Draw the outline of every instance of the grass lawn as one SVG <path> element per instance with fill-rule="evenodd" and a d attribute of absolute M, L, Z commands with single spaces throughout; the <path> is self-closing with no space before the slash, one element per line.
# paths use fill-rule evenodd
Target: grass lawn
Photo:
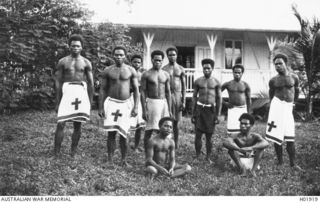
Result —
<path fill-rule="evenodd" d="M 66 126 L 64 140 L 62 146 L 62 155 L 59 159 L 53 157 L 54 132 L 56 125 L 56 115 L 53 111 L 47 112 L 25 112 L 12 115 L 0 115 L 0 195 L 111 195 L 177 195 L 191 195 L 210 196 L 227 195 L 254 196 L 297 195 L 301 196 L 310 195 L 320 195 L 320 123 L 296 123 L 296 142 L 297 164 L 307 171 L 299 172 L 291 170 L 287 154 L 284 146 L 284 166 L 279 167 L 275 165 L 275 156 L 273 146 L 269 147 L 266 151 L 256 178 L 246 177 L 241 177 L 231 164 L 226 150 L 221 147 L 221 139 L 226 136 L 226 122 L 219 124 L 213 137 L 213 164 L 209 165 L 205 160 L 204 154 L 199 161 L 192 161 L 195 154 L 194 145 L 194 130 L 189 118 L 184 118 L 180 125 L 180 147 L 176 154 L 178 163 L 190 163 L 193 172 L 182 178 L 172 179 L 162 176 L 157 177 L 153 182 L 149 182 L 144 176 L 144 153 L 135 153 L 130 149 L 128 153 L 128 161 L 133 167 L 129 169 L 120 167 L 120 153 L 118 149 L 115 154 L 115 165 L 107 163 L 107 138 L 104 132 L 99 129 L 99 121 L 96 110 L 92 112 L 91 121 L 83 125 L 82 136 L 79 143 L 78 155 L 73 160 L 69 155 L 73 127 L 71 123 Z M 265 129 L 265 123 L 257 122 L 253 131 L 263 134 Z M 205 143 L 203 139 L 203 150 L 205 153 Z M 133 138 L 129 143 L 133 145 Z M 142 148 L 143 141 L 139 144 Z"/>

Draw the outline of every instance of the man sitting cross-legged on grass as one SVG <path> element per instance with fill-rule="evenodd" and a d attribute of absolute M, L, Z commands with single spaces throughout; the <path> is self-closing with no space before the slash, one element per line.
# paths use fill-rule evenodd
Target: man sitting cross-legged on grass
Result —
<path fill-rule="evenodd" d="M 172 178 L 182 176 L 191 171 L 191 167 L 187 164 L 181 165 L 175 162 L 175 143 L 173 139 L 168 135 L 171 135 L 173 131 L 173 119 L 169 117 L 164 117 L 159 120 L 159 125 L 160 131 L 153 131 L 153 135 L 151 139 L 148 140 L 146 152 L 146 171 L 148 175 L 152 180 L 156 174 L 160 173 L 171 177 Z"/>
<path fill-rule="evenodd" d="M 267 141 L 260 135 L 256 133 L 250 133 L 251 129 L 254 124 L 254 119 L 249 113 L 244 113 L 239 117 L 240 125 L 240 133 L 234 134 L 223 141 L 223 146 L 228 149 L 228 153 L 239 169 L 241 174 L 246 175 L 246 166 L 240 161 L 240 157 L 243 156 L 247 157 L 254 153 L 254 160 L 252 168 L 250 170 L 251 175 L 255 177 L 256 176 L 255 171 L 262 157 L 263 152 L 265 148 L 269 145 Z"/>

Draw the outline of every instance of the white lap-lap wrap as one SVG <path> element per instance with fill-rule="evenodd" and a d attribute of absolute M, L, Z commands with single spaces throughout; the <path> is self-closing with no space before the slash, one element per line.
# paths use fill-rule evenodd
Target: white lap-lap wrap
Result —
<path fill-rule="evenodd" d="M 268 120 L 266 128 L 266 140 L 271 141 L 280 145 L 284 142 L 283 141 L 289 142 L 293 142 L 294 140 L 295 134 L 293 112 L 292 114 L 293 108 L 293 103 L 291 102 L 282 101 L 278 98 L 277 97 L 273 97 L 272 101 L 271 101 L 269 113 Z"/>
<path fill-rule="evenodd" d="M 130 126 L 130 117 L 132 109 L 132 104 L 130 100 L 131 99 L 124 100 L 120 100 L 108 97 L 107 97 L 104 103 L 104 109 L 106 118 L 105 118 L 103 123 L 103 127 L 105 131 L 116 131 L 122 136 L 127 139 L 127 134 L 129 130 Z"/>
<path fill-rule="evenodd" d="M 87 90 L 87 86 L 86 82 L 79 81 L 75 82 L 67 82 L 63 83 L 62 90 L 62 97 L 59 105 L 57 117 L 58 122 L 70 121 L 79 122 L 85 122 L 90 119 L 90 102 Z"/>
<path fill-rule="evenodd" d="M 154 129 L 158 130 L 159 128 L 158 124 L 160 120 L 162 117 L 166 117 L 170 115 L 169 112 L 168 108 L 167 101 L 166 99 L 153 99 L 147 98 L 146 101 L 146 113 L 148 118 L 146 126 L 146 130 L 150 130 Z"/>
<path fill-rule="evenodd" d="M 239 133 L 240 131 L 240 123 L 239 119 L 240 117 L 243 113 L 247 113 L 247 106 L 245 105 L 241 106 L 234 106 L 233 108 L 229 108 L 228 111 L 227 128 L 227 132 L 228 134 Z"/>

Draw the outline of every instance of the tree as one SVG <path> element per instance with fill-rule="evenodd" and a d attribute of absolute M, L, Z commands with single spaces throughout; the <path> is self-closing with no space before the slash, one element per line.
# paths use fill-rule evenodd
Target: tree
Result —
<path fill-rule="evenodd" d="M 68 47 L 67 40 L 70 35 L 74 33 L 82 34 L 86 40 L 83 54 L 90 59 L 95 67 L 104 66 L 113 62 L 110 57 L 111 49 L 115 44 L 123 44 L 132 52 L 137 51 L 141 53 L 142 49 L 131 45 L 129 36 L 127 37 L 128 28 L 123 25 L 115 25 L 109 23 L 94 25 L 87 23 L 93 13 L 87 9 L 77 0 L 2 0 L 0 4 L 0 112 L 4 109 L 25 108 L 38 108 L 43 109 L 51 107 L 54 101 L 54 90 L 53 77 L 57 61 L 68 54 Z"/>
<path fill-rule="evenodd" d="M 307 120 L 312 119 L 313 107 L 313 102 L 315 97 L 320 91 L 320 54 L 319 50 L 320 46 L 319 44 L 315 44 L 315 36 L 319 35 L 320 23 L 318 19 L 314 18 L 312 23 L 302 18 L 297 9 L 295 5 L 292 5 L 292 7 L 294 14 L 297 18 L 299 22 L 301 27 L 300 36 L 296 42 L 294 47 L 296 51 L 302 53 L 304 60 L 304 68 L 306 73 L 307 81 L 307 95 L 306 93 L 307 107 L 306 111 L 307 115 Z"/>

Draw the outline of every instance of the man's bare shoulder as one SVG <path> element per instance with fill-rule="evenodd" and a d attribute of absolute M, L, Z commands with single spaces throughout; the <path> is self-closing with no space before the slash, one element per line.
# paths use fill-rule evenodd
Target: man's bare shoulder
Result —
<path fill-rule="evenodd" d="M 217 86 L 221 86 L 221 85 L 218 79 L 212 76 L 212 77 L 209 78 L 212 79 Z"/>
<path fill-rule="evenodd" d="M 232 81 L 231 79 L 230 81 L 228 81 L 222 84 L 223 87 L 228 88 L 230 84 Z"/>
<path fill-rule="evenodd" d="M 168 72 L 161 69 L 160 68 L 160 72 L 161 72 L 168 78 L 170 78 L 170 74 Z"/>
<path fill-rule="evenodd" d="M 58 63 L 61 64 L 63 64 L 72 58 L 71 57 L 69 54 L 68 56 L 66 56 L 60 59 Z"/>
<path fill-rule="evenodd" d="M 242 81 L 241 79 L 241 81 L 244 85 L 246 88 L 250 88 L 250 86 L 246 81 Z"/>
<path fill-rule="evenodd" d="M 205 76 L 201 76 L 199 77 L 195 80 L 195 84 L 197 82 L 198 83 L 202 81 L 203 81 L 204 77 Z"/>

